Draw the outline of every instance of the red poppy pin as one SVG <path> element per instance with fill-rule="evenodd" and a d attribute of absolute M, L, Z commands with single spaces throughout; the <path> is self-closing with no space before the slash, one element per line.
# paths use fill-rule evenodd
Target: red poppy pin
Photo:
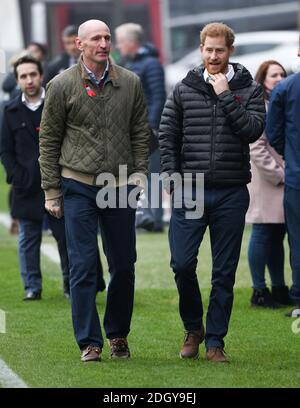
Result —
<path fill-rule="evenodd" d="M 241 96 L 235 95 L 234 96 L 235 100 L 240 103 L 241 103 L 241 98 L 242 100 Z"/>
<path fill-rule="evenodd" d="M 96 93 L 92 90 L 88 84 L 85 84 L 85 88 L 87 93 L 90 97 L 95 97 L 96 95 Z"/>

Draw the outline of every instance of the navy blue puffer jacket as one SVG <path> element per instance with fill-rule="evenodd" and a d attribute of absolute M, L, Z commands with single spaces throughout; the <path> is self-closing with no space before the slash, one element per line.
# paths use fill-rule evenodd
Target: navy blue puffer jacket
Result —
<path fill-rule="evenodd" d="M 166 98 L 164 78 L 164 70 L 158 58 L 158 52 L 155 47 L 148 43 L 143 46 L 133 58 L 122 63 L 121 64 L 126 68 L 135 73 L 140 77 L 144 91 L 148 109 L 150 127 L 153 129 L 158 129 L 162 112 Z"/>

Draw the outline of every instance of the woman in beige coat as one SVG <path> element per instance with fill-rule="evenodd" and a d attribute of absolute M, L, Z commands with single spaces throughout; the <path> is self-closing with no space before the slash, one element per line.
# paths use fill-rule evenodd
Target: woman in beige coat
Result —
<path fill-rule="evenodd" d="M 277 307 L 281 304 L 290 304 L 288 290 L 284 281 L 284 248 L 283 244 L 285 233 L 283 202 L 284 182 L 284 163 L 282 159 L 268 143 L 266 136 L 262 134 L 260 138 L 250 146 L 252 181 L 248 186 L 250 197 L 250 203 L 248 212 L 246 216 L 246 222 L 253 224 L 248 251 L 248 260 L 253 282 L 253 293 L 251 300 L 252 306 Z M 264 96 L 267 108 L 270 94 L 272 90 L 286 75 L 286 71 L 278 62 L 271 60 L 261 64 L 256 75 L 256 81 L 264 87 Z M 266 285 L 265 278 L 265 269 L 267 265 L 270 274 L 272 287 L 272 295 Z"/>

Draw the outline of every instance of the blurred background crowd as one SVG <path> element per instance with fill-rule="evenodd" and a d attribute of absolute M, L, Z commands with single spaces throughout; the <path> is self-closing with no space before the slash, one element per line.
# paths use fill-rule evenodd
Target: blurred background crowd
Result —
<path fill-rule="evenodd" d="M 297 36 L 282 31 L 297 30 L 299 23 L 299 0 L 229 0 L 225 2 L 221 0 L 101 0 L 61 0 L 3 0 L 1 4 L 0 23 L 0 47 L 6 60 L 1 62 L 0 70 L 3 75 L 3 68 L 8 69 L 14 56 L 34 41 L 42 45 L 43 60 L 50 61 L 64 50 L 72 54 L 72 44 L 66 42 L 62 33 L 66 27 L 72 25 L 77 26 L 84 21 L 94 18 L 109 22 L 112 31 L 122 23 L 133 22 L 143 26 L 146 40 L 152 43 L 159 52 L 160 59 L 166 69 L 166 85 L 168 89 L 186 74 L 186 70 L 200 61 L 200 55 L 197 51 L 199 43 L 199 33 L 203 26 L 211 21 L 221 21 L 229 25 L 237 33 L 235 58 L 249 69 L 253 76 L 260 63 L 272 57 L 281 63 L 285 62 L 287 71 L 295 71 L 298 61 L 289 50 L 297 44 Z M 112 55 L 118 62 L 119 52 L 115 48 Z M 0 83 L 4 76 L 0 75 Z"/>

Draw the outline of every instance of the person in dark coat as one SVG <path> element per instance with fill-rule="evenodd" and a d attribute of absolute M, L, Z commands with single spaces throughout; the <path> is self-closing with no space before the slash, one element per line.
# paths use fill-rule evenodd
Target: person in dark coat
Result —
<path fill-rule="evenodd" d="M 45 75 L 45 82 L 46 84 L 53 78 L 57 75 L 73 65 L 77 64 L 81 52 L 77 49 L 75 40 L 77 36 L 78 31 L 78 27 L 73 25 L 65 27 L 62 33 L 62 40 L 64 48 L 64 52 L 57 56 L 52 59 L 49 63 L 46 70 Z"/>
<path fill-rule="evenodd" d="M 36 300 L 41 299 L 42 285 L 42 279 L 40 267 L 40 248 L 42 236 L 42 224 L 45 213 L 44 204 L 45 197 L 41 185 L 41 178 L 38 160 L 39 154 L 39 133 L 41 116 L 44 102 L 45 91 L 42 87 L 43 72 L 41 63 L 30 56 L 24 56 L 15 63 L 14 70 L 17 81 L 22 93 L 7 104 L 3 118 L 0 149 L 0 157 L 6 171 L 8 184 L 12 184 L 11 209 L 12 216 L 19 220 L 20 235 L 19 240 L 19 251 L 21 274 L 26 292 L 24 300 Z M 57 243 L 60 256 L 65 296 L 69 298 L 69 266 L 65 235 L 64 221 L 48 214 L 49 224 Z"/>
<path fill-rule="evenodd" d="M 245 222 L 245 216 L 249 203 L 249 194 L 246 184 L 251 180 L 249 149 L 249 144 L 258 139 L 263 131 L 265 122 L 265 109 L 262 87 L 254 82 L 248 70 L 239 64 L 229 63 L 229 58 L 233 51 L 234 33 L 227 25 L 220 23 L 210 23 L 201 32 L 201 51 L 204 65 L 191 70 L 183 80 L 177 84 L 167 101 L 161 119 L 159 139 L 162 169 L 166 176 L 165 183 L 175 180 L 172 198 L 174 203 L 170 222 L 169 239 L 171 254 L 171 266 L 173 270 L 179 294 L 179 307 L 185 330 L 185 338 L 180 354 L 181 358 L 198 358 L 199 345 L 205 338 L 206 360 L 218 362 L 229 362 L 224 353 L 224 338 L 227 334 L 233 301 L 233 289 Z M 212 253 L 212 285 L 206 321 L 206 334 L 203 322 L 203 307 L 196 272 L 198 251 L 207 227 L 209 227 Z M 186 210 L 195 202 L 197 214 Z M 204 175 L 204 184 L 198 183 L 200 174 Z M 182 194 L 182 177 L 184 177 L 184 194 Z M 189 193 L 193 200 L 186 200 Z M 203 203 L 201 212 L 201 197 Z"/>
<path fill-rule="evenodd" d="M 40 43 L 32 41 L 28 44 L 26 49 L 12 59 L 11 66 L 11 71 L 6 76 L 2 84 L 2 90 L 9 95 L 9 100 L 16 98 L 22 92 L 19 86 L 18 86 L 13 68 L 14 62 L 21 57 L 26 55 L 30 55 L 42 63 L 43 71 L 45 71 L 46 67 L 47 50 L 46 46 Z M 18 234 L 19 228 L 17 219 L 12 218 L 11 223 L 9 230 L 11 234 Z M 2 114 L 7 103 L 7 101 L 2 101 L 0 104 L 0 112 L 1 110 L 0 119 L 0 130 L 1 128 L 2 118 Z M 9 208 L 11 208 L 12 195 L 12 191 L 10 189 L 9 196 Z"/>
<path fill-rule="evenodd" d="M 270 99 L 267 120 L 266 133 L 270 143 L 274 148 L 285 160 L 285 178 L 284 203 L 285 219 L 290 250 L 290 263 L 292 271 L 292 285 L 290 289 L 290 296 L 294 303 L 296 308 L 286 315 L 292 317 L 300 316 L 300 209 L 300 109 L 300 73 L 298 72 L 281 81 L 273 91 Z M 300 36 L 299 43 L 298 55 L 300 58 Z"/>
<path fill-rule="evenodd" d="M 149 124 L 153 132 L 152 137 L 153 149 L 150 144 L 149 176 L 153 173 L 159 173 L 160 169 L 160 158 L 157 140 L 157 134 L 162 112 L 166 98 L 164 75 L 164 71 L 162 65 L 159 60 L 159 54 L 157 49 L 150 43 L 145 43 L 143 29 L 139 24 L 129 23 L 118 26 L 115 31 L 116 37 L 116 46 L 122 56 L 121 65 L 138 75 L 141 80 L 147 104 Z M 152 192 L 152 199 L 151 196 L 151 185 L 149 181 L 149 187 L 148 192 L 149 202 L 154 218 L 154 225 L 148 228 L 155 232 L 163 232 L 163 219 L 162 196 L 161 191 L 158 192 L 159 196 L 155 197 L 156 192 Z M 158 209 L 151 205 L 152 201 L 158 203 Z"/>

